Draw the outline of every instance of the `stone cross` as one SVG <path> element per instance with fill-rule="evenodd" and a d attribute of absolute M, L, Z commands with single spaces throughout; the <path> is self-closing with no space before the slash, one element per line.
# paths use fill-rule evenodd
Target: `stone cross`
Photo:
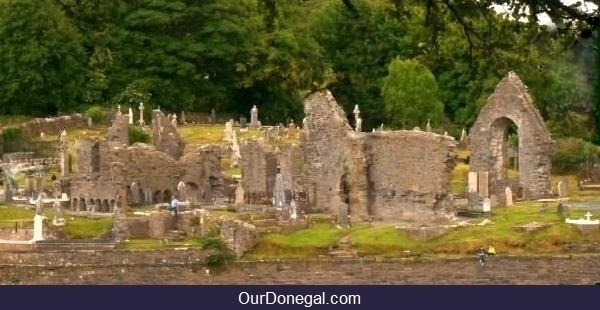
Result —
<path fill-rule="evenodd" d="M 358 117 L 357 119 L 356 117 L 356 122 L 355 131 L 357 132 L 361 132 L 362 122 L 362 118 Z"/>
<path fill-rule="evenodd" d="M 428 118 L 426 126 L 426 130 L 427 132 L 431 132 L 432 130 L 430 122 L 430 118 L 429 120 Z"/>
<path fill-rule="evenodd" d="M 172 116 L 172 118 L 171 123 L 174 128 L 177 128 L 177 115 L 174 113 Z"/>
<path fill-rule="evenodd" d="M 139 125 L 143 127 L 145 125 L 143 115 L 144 107 L 143 102 L 140 102 L 140 104 L 138 108 L 140 112 L 140 116 L 139 121 L 138 120 Z"/>
<path fill-rule="evenodd" d="M 120 104 L 117 105 L 117 110 L 116 114 L 117 116 L 121 116 L 122 115 L 121 108 Z"/>
<path fill-rule="evenodd" d="M 69 173 L 69 164 L 68 143 L 68 139 L 66 129 L 63 129 L 59 137 L 60 162 L 61 174 L 63 177 L 68 175 Z"/>
<path fill-rule="evenodd" d="M 588 210 L 587 213 L 585 215 L 587 221 L 591 221 L 591 217 L 592 215 Z"/>

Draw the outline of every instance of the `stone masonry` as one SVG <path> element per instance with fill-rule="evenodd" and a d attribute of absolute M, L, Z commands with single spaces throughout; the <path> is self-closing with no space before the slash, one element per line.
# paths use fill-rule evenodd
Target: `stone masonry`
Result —
<path fill-rule="evenodd" d="M 114 205 L 120 206 L 131 205 L 135 206 L 148 204 L 168 202 L 172 195 L 182 196 L 177 187 L 180 182 L 185 183 L 185 198 L 191 202 L 211 201 L 214 193 L 222 186 L 222 175 L 220 169 L 219 150 L 209 147 L 205 147 L 189 152 L 185 156 L 175 158 L 153 146 L 139 143 L 130 146 L 123 143 L 122 139 L 116 138 L 111 141 L 99 138 L 90 138 L 79 139 L 76 149 L 77 157 L 77 172 L 71 180 L 71 209 L 76 210 L 88 210 L 90 205 L 94 205 L 97 211 L 107 212 L 113 210 Z M 127 123 L 115 122 L 115 126 L 126 127 Z M 119 130 L 112 129 L 108 132 L 125 132 L 123 128 Z"/>
<path fill-rule="evenodd" d="M 513 188 L 513 192 L 518 193 L 522 191 L 523 198 L 540 198 L 551 194 L 550 181 L 551 157 L 554 143 L 539 112 L 535 107 L 526 87 L 514 72 L 510 72 L 506 77 L 501 80 L 483 108 L 469 133 L 469 148 L 471 152 L 470 169 L 473 172 L 488 174 L 488 184 L 480 184 L 484 187 L 489 184 L 489 196 L 495 195 L 501 203 L 505 202 L 505 189 L 508 183 L 506 179 L 506 170 L 507 160 L 506 149 L 507 131 L 510 125 L 514 124 L 518 129 L 519 142 L 518 146 L 519 188 Z"/>
<path fill-rule="evenodd" d="M 366 142 L 366 149 L 370 163 L 368 170 L 369 190 L 371 213 L 377 216 L 387 218 L 400 218 L 408 220 L 418 220 L 424 218 L 433 218 L 442 214 L 452 206 L 449 196 L 447 187 L 449 183 L 455 155 L 456 141 L 451 137 L 415 130 L 409 131 L 392 131 L 371 133 Z"/>
<path fill-rule="evenodd" d="M 164 152 L 176 159 L 182 156 L 185 145 L 178 132 L 175 126 L 173 126 L 172 121 L 159 110 L 153 110 L 152 115 L 152 135 L 155 146 L 157 150 Z"/>
<path fill-rule="evenodd" d="M 305 101 L 305 115 L 301 145 L 277 149 L 260 142 L 249 142 L 243 147 L 242 175 L 245 191 L 267 191 L 272 195 L 271 179 L 276 175 L 272 167 L 280 167 L 285 190 L 290 192 L 306 201 L 308 211 L 325 212 L 337 216 L 339 222 L 345 222 L 347 216 L 358 218 L 374 217 L 385 220 L 430 220 L 434 217 L 444 216 L 451 207 L 448 188 L 457 144 L 453 138 L 429 132 L 411 131 L 398 131 L 367 133 L 353 131 L 343 111 L 329 91 L 320 91 L 309 96 Z"/>

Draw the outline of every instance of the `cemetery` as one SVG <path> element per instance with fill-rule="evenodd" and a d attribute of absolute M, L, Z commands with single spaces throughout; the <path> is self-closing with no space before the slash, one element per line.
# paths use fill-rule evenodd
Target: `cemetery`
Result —
<path fill-rule="evenodd" d="M 341 283 L 362 283 L 366 270 L 350 274 L 358 261 L 384 265 L 382 272 L 371 266 L 368 272 L 382 284 L 399 281 L 378 273 L 397 272 L 393 262 L 434 264 L 434 256 L 454 267 L 469 264 L 480 245 L 492 244 L 507 257 L 497 257 L 497 261 L 508 265 L 509 254 L 526 266 L 564 261 L 563 255 L 581 254 L 585 267 L 599 272 L 600 266 L 593 258 L 600 250 L 600 202 L 589 179 L 583 183 L 574 176 L 552 176 L 552 154 L 554 142 L 521 79 L 512 71 L 499 82 L 472 126 L 458 138 L 424 123 L 424 129 L 362 131 L 359 105 L 354 106 L 352 121 L 326 88 L 305 97 L 303 121 L 269 125 L 260 119 L 260 110 L 256 105 L 240 120 L 217 115 L 213 108 L 206 121 L 192 121 L 192 113 L 166 112 L 140 104 L 124 113 L 121 106 L 107 112 L 104 123 L 94 124 L 90 117 L 82 114 L 26 121 L 18 127 L 23 138 L 38 149 L 13 151 L 14 145 L 6 142 L 0 125 L 0 147 L 3 188 L 0 192 L 0 262 L 17 265 L 17 261 L 62 261 L 67 252 L 73 264 L 82 259 L 98 265 L 125 266 L 133 273 L 143 273 L 139 251 L 152 253 L 152 264 L 164 271 L 176 271 L 184 278 L 152 278 L 153 283 L 227 283 L 234 275 L 243 283 L 253 283 L 248 274 L 255 274 L 257 283 L 270 283 L 265 274 L 280 266 L 271 260 L 291 260 L 284 268 L 290 272 L 275 282 L 288 283 L 309 261 L 318 260 L 317 269 L 327 274 L 338 260 L 350 275 Z M 509 158 L 507 137 L 512 127 L 518 134 L 518 157 Z M 574 283 L 600 280 L 574 277 L 539 281 Z M 98 273 L 81 281 L 110 281 L 107 274 Z M 225 268 L 221 278 L 208 278 L 209 268 Z M 79 266 L 71 272 L 78 274 L 95 274 L 92 267 Z M 11 272 L 6 278 L 13 282 L 34 280 Z M 338 276 L 331 272 L 315 283 L 328 283 Z M 206 277 L 193 280 L 198 268 L 206 268 Z M 475 279 L 465 276 L 464 282 L 487 281 L 487 274 Z M 536 255 L 556 256 L 554 260 L 531 260 Z M 148 137 L 145 143 L 131 134 L 132 130 Z M 50 274 L 41 277 L 50 282 L 62 281 Z M 136 281 L 121 275 L 120 282 Z M 425 281 L 444 282 L 435 276 Z M 266 262 L 262 269 L 253 265 L 258 262 Z M 514 281 L 500 277 L 499 284 Z M 233 262 L 229 269 L 222 264 Z"/>

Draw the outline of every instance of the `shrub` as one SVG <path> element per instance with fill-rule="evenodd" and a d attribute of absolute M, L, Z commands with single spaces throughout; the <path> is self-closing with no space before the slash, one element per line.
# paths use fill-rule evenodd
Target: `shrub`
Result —
<path fill-rule="evenodd" d="M 138 142 L 145 143 L 149 143 L 151 139 L 149 134 L 142 129 L 138 127 L 134 126 L 129 126 L 128 130 L 128 134 L 130 143 L 131 144 Z"/>
<path fill-rule="evenodd" d="M 581 139 L 568 137 L 570 138 L 558 139 L 557 141 L 553 155 L 552 161 L 553 169 L 558 173 L 564 173 L 573 172 L 580 168 L 587 159 L 595 159 L 597 156 L 599 151 L 598 147 Z"/>
<path fill-rule="evenodd" d="M 3 133 L 2 135 L 5 142 L 21 141 L 22 139 L 22 131 L 20 127 L 10 126 L 6 126 L 8 127 L 3 128 Z"/>
<path fill-rule="evenodd" d="M 86 115 L 91 118 L 94 124 L 96 124 L 101 123 L 104 119 L 105 117 L 103 109 L 99 106 L 92 106 L 86 111 Z"/>

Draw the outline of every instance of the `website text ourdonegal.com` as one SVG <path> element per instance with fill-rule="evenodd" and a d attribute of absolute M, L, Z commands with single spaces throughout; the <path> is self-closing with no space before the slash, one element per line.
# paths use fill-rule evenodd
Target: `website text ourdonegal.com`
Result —
<path fill-rule="evenodd" d="M 329 295 L 325 292 L 318 294 L 280 294 L 269 291 L 261 294 L 257 294 L 245 292 L 239 293 L 238 298 L 239 303 L 243 305 L 300 305 L 309 308 L 315 305 L 361 305 L 361 296 L 357 294 L 349 294 Z"/>

